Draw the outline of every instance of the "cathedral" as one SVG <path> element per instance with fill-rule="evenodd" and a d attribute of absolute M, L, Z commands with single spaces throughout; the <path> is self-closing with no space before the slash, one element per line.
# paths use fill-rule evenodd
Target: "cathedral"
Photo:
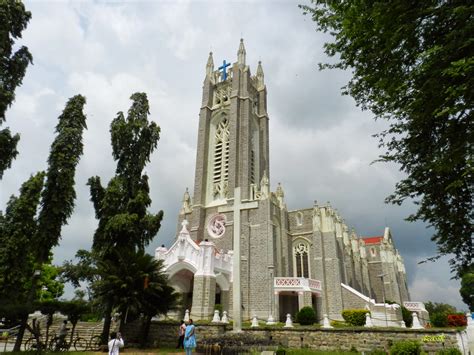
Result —
<path fill-rule="evenodd" d="M 261 61 L 253 76 L 247 63 L 244 44 L 241 39 L 236 63 L 225 63 L 215 68 L 211 52 L 207 61 L 199 119 L 194 188 L 191 194 L 186 188 L 180 212 L 176 240 L 169 249 L 163 246 L 156 249 L 155 257 L 162 260 L 173 287 L 182 294 L 183 310 L 188 309 L 192 319 L 211 319 L 216 309 L 223 310 L 234 323 L 256 317 L 269 323 L 286 320 L 286 314 L 295 315 L 301 307 L 310 306 L 314 308 L 319 319 L 342 320 L 341 313 L 344 309 L 369 308 L 373 315 L 385 313 L 385 321 L 400 327 L 401 312 L 398 306 L 385 304 L 386 299 L 401 304 L 410 300 L 403 259 L 395 247 L 390 229 L 385 227 L 380 236 L 360 237 L 329 204 L 320 205 L 316 202 L 307 208 L 288 211 L 284 191 L 280 184 L 271 192 L 269 145 L 269 117 L 267 111 L 267 93 Z"/>

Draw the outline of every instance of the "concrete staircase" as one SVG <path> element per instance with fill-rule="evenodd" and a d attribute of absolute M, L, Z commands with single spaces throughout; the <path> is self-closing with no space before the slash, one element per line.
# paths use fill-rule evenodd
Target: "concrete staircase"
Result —
<path fill-rule="evenodd" d="M 74 338 L 79 337 L 85 338 L 88 342 L 95 336 L 100 336 L 103 328 L 103 321 L 95 322 L 85 322 L 79 321 L 76 326 L 74 333 Z M 60 326 L 63 321 L 68 318 L 60 314 L 55 314 L 53 317 L 53 322 L 49 329 L 49 339 L 52 339 L 58 332 Z M 31 315 L 30 316 L 29 324 L 32 324 L 34 318 L 38 323 L 39 321 L 42 338 L 44 338 L 46 334 L 46 324 L 47 320 L 46 316 L 36 313 Z M 26 331 L 24 337 L 24 341 L 26 341 L 33 336 L 30 332 Z M 68 328 L 72 331 L 72 324 L 68 321 Z M 111 331 L 115 329 L 116 325 L 112 323 Z M 67 339 L 69 339 L 70 332 L 69 334 Z"/>

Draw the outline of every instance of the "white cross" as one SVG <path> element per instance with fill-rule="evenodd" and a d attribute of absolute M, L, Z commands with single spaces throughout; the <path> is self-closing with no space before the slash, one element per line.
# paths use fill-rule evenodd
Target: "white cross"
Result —
<path fill-rule="evenodd" d="M 236 187 L 234 191 L 234 199 L 232 207 L 219 207 L 217 212 L 233 212 L 233 283 L 232 287 L 233 291 L 233 319 L 234 317 L 233 329 L 236 333 L 241 331 L 242 316 L 241 311 L 241 288 L 240 265 L 241 257 L 240 246 L 240 213 L 242 210 L 249 209 L 258 208 L 258 201 L 241 203 L 240 187 Z"/>

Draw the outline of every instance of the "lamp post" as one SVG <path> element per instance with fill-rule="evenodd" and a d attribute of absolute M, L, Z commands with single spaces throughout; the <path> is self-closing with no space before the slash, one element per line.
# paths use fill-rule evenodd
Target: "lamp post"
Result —
<path fill-rule="evenodd" d="M 385 298 L 384 281 L 384 276 L 387 276 L 387 273 L 384 273 L 377 276 L 381 278 L 382 285 L 382 289 L 383 305 L 384 309 L 385 321 L 386 327 L 388 327 L 387 313 L 386 311 Z"/>

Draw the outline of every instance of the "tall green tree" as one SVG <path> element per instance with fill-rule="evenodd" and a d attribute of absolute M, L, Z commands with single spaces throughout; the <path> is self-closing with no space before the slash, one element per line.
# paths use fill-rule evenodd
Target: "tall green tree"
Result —
<path fill-rule="evenodd" d="M 29 178 L 21 187 L 19 197 L 12 196 L 7 204 L 6 210 L 4 215 L 0 214 L 0 303 L 12 303 L 12 301 L 19 302 L 25 304 L 34 270 L 34 264 L 33 251 L 36 246 L 33 239 L 37 229 L 37 223 L 36 216 L 41 194 L 45 174 L 41 172 Z"/>
<path fill-rule="evenodd" d="M 22 37 L 22 33 L 31 18 L 31 13 L 25 9 L 24 5 L 21 1 L 15 0 L 0 0 L 0 126 L 4 123 L 6 110 L 10 107 L 15 98 L 15 89 L 21 84 L 26 71 L 27 66 L 32 62 L 32 57 L 27 47 L 23 46 L 14 51 L 15 41 Z M 18 154 L 16 147 L 20 138 L 18 134 L 13 135 L 8 128 L 0 130 L 0 180 L 5 170 L 11 166 L 12 161 Z"/>
<path fill-rule="evenodd" d="M 149 193 L 148 176 L 142 172 L 156 146 L 159 139 L 160 129 L 155 123 L 148 121 L 149 105 L 146 93 L 136 93 L 131 96 L 132 104 L 126 117 L 123 112 L 119 112 L 111 124 L 111 137 L 113 158 L 117 161 L 116 174 L 104 189 L 99 177 L 91 177 L 88 182 L 90 188 L 91 198 L 99 224 L 94 236 L 92 252 L 102 263 L 102 270 L 106 265 L 119 269 L 124 255 L 132 258 L 134 253 L 142 252 L 154 237 L 160 228 L 163 215 L 162 210 L 153 215 L 147 211 L 152 202 Z M 104 314 L 105 320 L 102 336 L 104 342 L 108 338 L 111 320 L 111 314 L 113 307 L 121 304 L 121 300 L 111 296 L 102 298 L 104 302 Z M 118 283 L 125 281 L 119 274 L 114 274 Z M 108 279 L 106 274 L 101 273 L 101 283 Z"/>
<path fill-rule="evenodd" d="M 352 96 L 360 107 L 371 110 L 377 119 L 386 119 L 390 124 L 388 129 L 378 134 L 380 145 L 385 151 L 379 160 L 398 163 L 406 177 L 397 183 L 393 194 L 387 197 L 386 202 L 400 205 L 407 199 L 413 199 L 418 208 L 416 212 L 408 217 L 409 221 L 423 220 L 436 230 L 431 239 L 437 243 L 438 253 L 433 260 L 443 255 L 453 255 L 450 262 L 453 271 L 457 272 L 471 264 L 474 257 L 473 233 L 474 229 L 473 188 L 473 145 L 474 49 L 474 4 L 464 1 L 388 1 L 312 0 L 311 5 L 299 6 L 316 21 L 317 30 L 329 33 L 333 38 L 324 45 L 326 55 L 336 58 L 336 63 L 320 65 L 324 68 L 350 69 L 353 77 L 343 89 L 344 93 Z"/>
<path fill-rule="evenodd" d="M 149 105 L 146 93 L 136 93 L 131 96 L 132 105 L 126 118 L 123 112 L 119 112 L 111 124 L 112 157 L 117 161 L 116 175 L 110 181 L 106 189 L 102 187 L 100 177 L 91 177 L 88 182 L 99 226 L 94 235 L 93 250 L 106 253 L 113 248 L 122 248 L 143 249 L 153 238 L 160 228 L 163 215 L 162 210 L 155 215 L 146 212 L 151 203 L 149 192 L 148 176 L 142 172 L 156 146 L 159 139 L 160 129 L 155 122 L 148 122 Z"/>
<path fill-rule="evenodd" d="M 39 173 L 29 179 L 22 187 L 19 199 L 13 196 L 9 201 L 5 215 L 0 218 L 1 243 L 0 248 L 0 271 L 2 271 L 0 297 L 7 299 L 10 303 L 24 305 L 18 314 L 21 320 L 21 326 L 15 346 L 15 351 L 19 351 L 26 324 L 29 309 L 40 293 L 40 287 L 47 282 L 49 287 L 59 291 L 56 283 L 43 275 L 43 284 L 40 277 L 35 277 L 35 270 L 41 270 L 44 264 L 49 264 L 52 247 L 58 244 L 61 236 L 61 229 L 73 211 L 75 195 L 74 184 L 75 170 L 83 149 L 82 140 L 82 134 L 86 125 L 83 110 L 85 99 L 82 95 L 77 95 L 68 100 L 65 108 L 59 118 L 59 122 L 56 128 L 56 137 L 52 144 L 46 173 Z"/>
<path fill-rule="evenodd" d="M 57 135 L 52 144 L 48 162 L 45 185 L 41 197 L 41 208 L 38 219 L 38 227 L 36 239 L 38 243 L 37 258 L 39 262 L 46 262 L 53 247 L 59 244 L 62 226 L 66 224 L 73 211 L 76 195 L 74 185 L 75 170 L 83 153 L 82 133 L 86 126 L 86 115 L 82 112 L 87 99 L 81 95 L 76 95 L 68 100 L 65 108 L 60 116 L 55 130 Z"/>

